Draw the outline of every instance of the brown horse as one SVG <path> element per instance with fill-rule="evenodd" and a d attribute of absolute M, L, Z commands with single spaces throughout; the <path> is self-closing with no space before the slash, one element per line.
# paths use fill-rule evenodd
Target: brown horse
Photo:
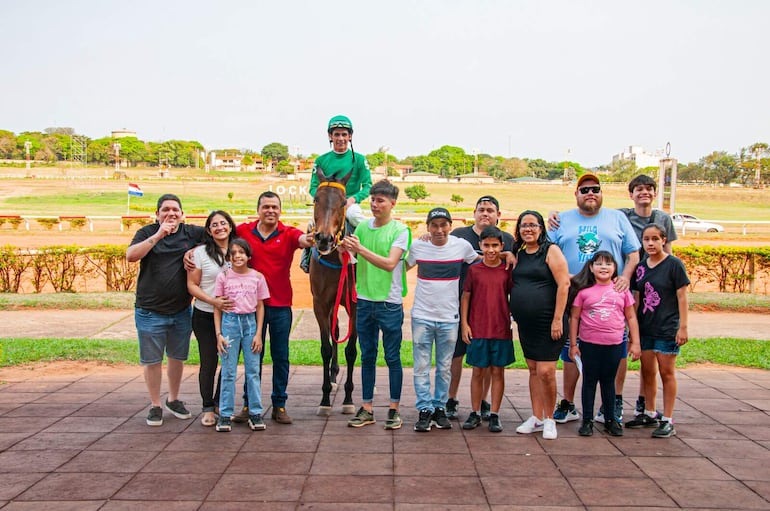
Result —
<path fill-rule="evenodd" d="M 317 415 L 329 415 L 331 411 L 330 395 L 339 373 L 338 353 L 339 329 L 337 325 L 335 305 L 337 301 L 344 306 L 350 319 L 349 328 L 349 335 L 344 351 L 347 364 L 347 372 L 344 389 L 345 393 L 341 413 L 349 414 L 356 413 L 352 397 L 353 385 L 353 371 L 357 355 L 357 335 L 355 323 L 356 309 L 354 298 L 354 285 L 355 266 L 343 264 L 338 245 L 344 235 L 345 230 L 346 184 L 352 175 L 352 171 L 342 179 L 328 178 L 324 175 L 322 169 L 318 166 L 316 173 L 319 183 L 314 199 L 314 225 L 313 237 L 315 245 L 312 250 L 310 269 L 310 284 L 313 301 L 313 310 L 320 329 L 321 349 L 323 368 L 322 398 Z M 346 279 L 338 297 L 338 288 L 343 277 Z"/>

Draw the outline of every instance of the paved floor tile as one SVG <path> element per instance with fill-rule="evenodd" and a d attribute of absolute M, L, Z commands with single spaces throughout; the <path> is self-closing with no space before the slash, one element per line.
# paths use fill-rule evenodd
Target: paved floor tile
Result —
<path fill-rule="evenodd" d="M 487 499 L 482 486 L 477 478 L 446 476 L 433 477 L 417 476 L 395 476 L 395 503 L 423 504 L 427 506 L 436 506 L 448 504 L 486 505 Z M 450 487 L 452 491 L 447 491 Z"/>
<path fill-rule="evenodd" d="M 240 452 L 233 457 L 225 472 L 229 474 L 269 474 L 290 475 L 305 474 L 309 473 L 312 464 L 315 456 L 313 453 L 280 453 Z"/>
<path fill-rule="evenodd" d="M 376 424 L 359 428 L 347 428 L 352 430 L 350 436 L 332 436 L 330 435 L 321 437 L 318 447 L 318 452 L 330 452 L 334 453 L 345 452 L 355 452 L 360 454 L 375 453 L 393 453 L 393 440 L 390 436 L 374 435 L 369 435 L 367 428 L 373 429 L 378 427 Z M 399 434 L 399 432 L 393 432 L 393 434 Z"/>
<path fill-rule="evenodd" d="M 34 484 L 47 475 L 46 473 L 7 473 L 0 476 L 0 500 L 6 500 L 13 499 L 17 496 L 25 491 Z"/>
<path fill-rule="evenodd" d="M 20 473 L 51 472 L 77 455 L 81 451 L 78 449 L 69 449 L 67 450 L 11 450 L 0 453 L 0 473 Z"/>
<path fill-rule="evenodd" d="M 251 474 L 223 474 L 207 498 L 210 501 L 242 501 L 277 502 L 295 501 L 299 500 L 306 475 L 263 475 L 256 477 Z"/>
<path fill-rule="evenodd" d="M 97 393 L 83 393 L 69 392 L 65 390 L 45 395 L 45 396 L 35 401 L 35 404 L 73 403 L 78 404 L 89 404 L 105 395 L 103 392 Z"/>
<path fill-rule="evenodd" d="M 149 432 L 145 433 L 117 433 L 113 432 L 104 435 L 88 447 L 89 450 L 131 450 L 158 451 L 162 450 L 174 439 L 179 435 L 172 433 L 153 433 Z"/>
<path fill-rule="evenodd" d="M 355 474 L 363 476 L 374 475 L 392 475 L 394 471 L 393 455 L 390 453 L 361 453 L 356 451 L 352 451 L 355 455 L 344 456 L 339 452 L 332 453 L 326 452 L 318 452 L 315 456 L 309 473 L 313 475 L 334 475 L 343 476 L 349 474 Z"/>
<path fill-rule="evenodd" d="M 703 456 L 712 458 L 721 457 L 739 457 L 748 460 L 758 460 L 754 463 L 766 464 L 770 464 L 770 451 L 762 448 L 758 448 L 756 443 L 750 440 L 715 440 L 693 439 L 685 439 L 684 441 Z"/>
<path fill-rule="evenodd" d="M 16 499 L 21 501 L 36 500 L 50 501 L 89 500 L 108 499 L 117 491 L 131 478 L 131 474 L 103 473 L 84 473 L 56 473 L 50 474 L 32 486 Z"/>
<path fill-rule="evenodd" d="M 477 473 L 477 463 L 470 454 L 426 453 L 415 454 L 397 453 L 393 456 L 394 462 L 393 473 L 398 476 L 412 475 L 427 476 L 464 476 L 475 477 Z M 478 463 L 483 464 L 484 460 Z"/>
<path fill-rule="evenodd" d="M 665 439 L 653 439 L 646 436 L 633 437 L 611 438 L 610 440 L 621 453 L 626 456 L 681 456 L 690 457 L 699 456 L 698 452 L 683 441 L 677 436 Z"/>
<path fill-rule="evenodd" d="M 696 479 L 719 480 L 732 480 L 733 478 L 722 468 L 707 458 L 671 457 L 662 460 L 658 457 L 633 457 L 629 459 L 636 465 L 648 476 L 656 480 L 661 479 Z"/>
<path fill-rule="evenodd" d="M 174 451 L 166 450 L 158 454 L 146 465 L 141 470 L 141 472 L 148 473 L 154 473 L 177 474 L 185 473 L 190 474 L 200 474 L 223 473 L 236 453 L 225 451 L 221 451 L 213 450 L 203 450 L 198 452 L 186 451 Z"/>
<path fill-rule="evenodd" d="M 232 451 L 239 451 L 252 435 L 261 435 L 261 432 L 252 433 L 246 424 L 234 424 L 234 431 L 229 433 L 217 432 L 212 428 L 201 428 L 201 433 L 187 433 L 183 435 L 179 435 L 165 448 L 171 451 L 219 452 Z"/>
<path fill-rule="evenodd" d="M 561 475 L 557 466 L 551 456 L 541 455 L 517 454 L 506 454 L 503 456 L 492 454 L 479 454 L 474 455 L 475 467 L 479 476 L 483 477 L 490 476 L 516 476 L 549 477 L 560 477 Z"/>
<path fill-rule="evenodd" d="M 4 414 L 4 417 L 19 417 L 34 418 L 36 421 L 38 417 L 67 417 L 83 406 L 83 404 L 77 403 L 65 403 L 41 404 L 31 403 L 19 407 Z"/>
<path fill-rule="evenodd" d="M 770 481 L 770 465 L 765 461 L 761 461 L 743 458 L 727 457 L 715 457 L 710 460 L 731 476 L 742 481 Z"/>
<path fill-rule="evenodd" d="M 647 476 L 629 458 L 622 456 L 585 455 L 579 450 L 574 450 L 572 454 L 565 454 L 552 456 L 553 461 L 563 475 L 568 478 L 585 476 L 590 467 L 601 467 L 603 477 L 612 479 L 621 477 L 628 478 L 646 478 Z"/>
<path fill-rule="evenodd" d="M 315 452 L 318 448 L 321 437 L 320 435 L 295 435 L 293 434 L 268 436 L 259 434 L 248 436 L 241 450 L 247 452 L 271 452 L 275 453 L 290 452 Z"/>
<path fill-rule="evenodd" d="M 154 500 L 146 501 L 122 500 L 111 500 L 103 505 L 98 511 L 148 511 L 153 509 L 158 505 L 158 501 Z M 195 511 L 199 509 L 200 505 L 200 501 L 162 501 L 162 507 L 163 511 Z M 242 507 L 240 511 L 244 511 Z"/>
<path fill-rule="evenodd" d="M 545 453 L 544 449 L 535 437 L 531 435 L 501 436 L 486 432 L 479 435 L 477 430 L 472 430 L 465 434 L 468 447 L 474 454 L 499 454 L 501 451 L 509 454 L 527 454 L 536 455 Z"/>
<path fill-rule="evenodd" d="M 482 477 L 481 480 L 488 499 L 491 505 L 508 505 L 513 503 L 517 506 L 578 506 L 580 502 L 572 489 L 563 477 Z"/>
<path fill-rule="evenodd" d="M 582 503 L 588 506 L 623 506 L 636 507 L 641 502 L 651 502 L 663 507 L 676 505 L 654 481 L 647 479 L 615 478 L 610 485 L 605 478 L 599 477 L 603 470 L 602 465 L 586 466 L 582 477 L 569 477 L 569 482 Z M 594 477 L 585 477 L 592 474 Z"/>
<path fill-rule="evenodd" d="M 737 510 L 738 509 L 768 509 L 768 501 L 759 496 L 740 482 L 736 481 L 692 480 L 677 480 L 661 480 L 657 481 L 669 496 L 680 506 L 712 508 Z"/>
<path fill-rule="evenodd" d="M 147 473 L 138 473 L 114 495 L 112 499 L 121 500 L 172 501 L 184 499 L 203 501 L 220 478 L 220 473 L 196 474 L 183 473 L 179 474 Z"/>
<path fill-rule="evenodd" d="M 298 505 L 293 502 L 277 502 L 273 501 L 266 505 L 263 501 L 243 501 L 231 502 L 207 501 L 201 505 L 198 511 L 234 511 L 257 510 L 269 508 L 269 511 L 295 511 Z M 316 510 L 320 509 L 314 506 L 310 509 Z"/>
<path fill-rule="evenodd" d="M 137 472 L 155 457 L 158 453 L 150 451 L 83 451 L 71 460 L 58 468 L 56 472 L 100 472 L 133 473 Z"/>
<path fill-rule="evenodd" d="M 62 449 L 66 450 L 75 449 L 85 449 L 103 435 L 103 433 L 97 432 L 69 433 L 53 433 L 40 432 L 16 444 L 10 448 L 10 451 L 23 450 L 49 450 Z"/>
<path fill-rule="evenodd" d="M 394 502 L 394 478 L 390 476 L 366 476 L 348 475 L 342 482 L 338 476 L 310 475 L 306 479 L 300 498 L 302 502 L 339 503 L 360 503 L 363 499 L 367 504 L 390 503 Z"/>
<path fill-rule="evenodd" d="M 53 500 L 55 501 L 17 501 L 9 503 L 7 506 L 3 507 L 3 511 L 94 511 L 103 509 L 102 507 L 106 502 L 102 500 L 74 501 L 64 502 L 66 501 Z"/>
<path fill-rule="evenodd" d="M 63 418 L 45 429 L 42 433 L 59 433 L 110 432 L 126 421 L 126 417 L 83 417 L 72 416 Z"/>

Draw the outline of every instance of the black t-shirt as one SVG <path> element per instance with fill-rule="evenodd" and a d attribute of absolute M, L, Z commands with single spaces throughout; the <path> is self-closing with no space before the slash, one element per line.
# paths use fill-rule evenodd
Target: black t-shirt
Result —
<path fill-rule="evenodd" d="M 200 243 L 205 228 L 181 223 L 175 233 L 168 235 L 161 240 L 141 259 L 137 285 L 135 306 L 161 314 L 174 314 L 181 311 L 191 303 L 191 297 L 187 290 L 187 275 L 182 261 L 186 252 Z M 155 223 L 143 227 L 137 231 L 130 245 L 141 243 L 159 231 L 159 224 Z"/>
<path fill-rule="evenodd" d="M 640 292 L 638 303 L 637 316 L 641 337 L 665 340 L 674 340 L 680 323 L 677 290 L 690 284 L 685 267 L 681 260 L 670 255 L 653 268 L 648 267 L 649 260 L 646 259 L 638 264 L 631 285 L 632 290 Z"/>

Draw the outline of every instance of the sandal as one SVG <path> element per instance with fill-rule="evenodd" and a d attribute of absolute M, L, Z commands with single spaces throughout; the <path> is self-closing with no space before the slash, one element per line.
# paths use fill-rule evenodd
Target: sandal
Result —
<path fill-rule="evenodd" d="M 211 427 L 216 425 L 217 421 L 214 412 L 209 411 L 204 413 L 201 419 L 201 424 L 205 427 Z"/>

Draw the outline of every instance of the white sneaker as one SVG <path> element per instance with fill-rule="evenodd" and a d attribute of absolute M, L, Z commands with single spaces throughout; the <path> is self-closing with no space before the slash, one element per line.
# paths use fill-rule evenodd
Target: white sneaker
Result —
<path fill-rule="evenodd" d="M 530 434 L 536 432 L 543 431 L 544 424 L 541 420 L 534 416 L 532 416 L 516 428 L 516 432 L 520 434 Z"/>
<path fill-rule="evenodd" d="M 546 418 L 543 424 L 543 435 L 542 435 L 544 439 L 552 440 L 557 438 L 557 433 L 556 424 L 555 420 Z"/>

